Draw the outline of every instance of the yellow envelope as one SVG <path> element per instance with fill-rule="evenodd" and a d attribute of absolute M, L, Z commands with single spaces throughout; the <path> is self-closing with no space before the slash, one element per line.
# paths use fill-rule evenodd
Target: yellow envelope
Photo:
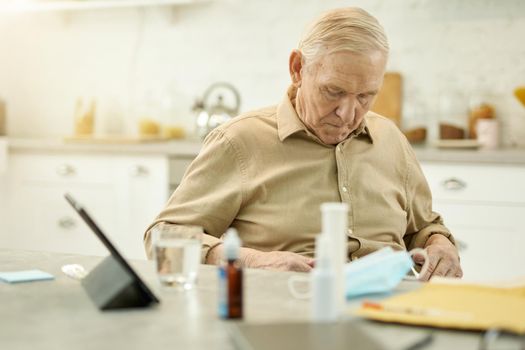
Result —
<path fill-rule="evenodd" d="M 485 330 L 494 328 L 525 335 L 525 285 L 507 288 L 472 284 L 455 284 L 427 283 L 417 290 L 385 299 L 378 304 L 365 304 L 357 311 L 358 315 L 371 319 L 386 322 L 391 322 L 434 327 L 470 330 Z"/>

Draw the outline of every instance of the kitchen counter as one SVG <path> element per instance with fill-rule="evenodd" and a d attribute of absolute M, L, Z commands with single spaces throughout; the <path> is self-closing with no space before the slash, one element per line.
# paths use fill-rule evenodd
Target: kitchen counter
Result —
<path fill-rule="evenodd" d="M 483 164 L 525 165 L 525 148 L 505 148 L 494 150 L 480 150 L 452 149 L 442 149 L 427 147 L 413 147 L 417 157 L 420 162 L 441 162 L 466 164 L 470 163 Z"/>
<path fill-rule="evenodd" d="M 8 138 L 9 150 L 13 152 L 58 151 L 62 152 L 113 153 L 140 155 L 164 155 L 177 157 L 194 158 L 201 149 L 202 143 L 196 139 L 150 142 L 128 143 L 110 143 L 72 142 L 59 139 L 31 138 Z M 440 149 L 436 148 L 415 146 L 414 149 L 419 161 L 424 162 L 444 162 L 496 164 L 525 165 L 525 148 L 506 148 L 493 150 Z"/>
<path fill-rule="evenodd" d="M 63 152 L 110 153 L 137 155 L 162 155 L 194 158 L 199 152 L 202 144 L 197 140 L 186 139 L 182 140 L 164 141 L 149 141 L 135 142 L 109 143 L 82 141 L 67 141 L 56 138 L 8 138 L 8 147 L 10 152 L 23 152 L 54 151 Z"/>

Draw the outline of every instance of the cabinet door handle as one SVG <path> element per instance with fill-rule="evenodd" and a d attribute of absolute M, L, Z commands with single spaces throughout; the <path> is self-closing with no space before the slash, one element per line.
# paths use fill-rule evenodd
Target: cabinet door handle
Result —
<path fill-rule="evenodd" d="M 457 191 L 465 189 L 467 186 L 466 182 L 456 178 L 450 178 L 443 181 L 442 185 L 445 189 L 446 190 L 453 191 Z"/>
<path fill-rule="evenodd" d="M 76 169 L 72 166 L 68 164 L 60 164 L 56 169 L 57 174 L 63 177 L 65 177 L 74 176 L 76 173 Z"/>
<path fill-rule="evenodd" d="M 133 166 L 130 172 L 130 174 L 134 177 L 145 177 L 149 175 L 149 170 L 147 167 L 140 165 L 137 165 Z"/>
<path fill-rule="evenodd" d="M 76 225 L 76 221 L 69 217 L 64 217 L 58 220 L 58 226 L 62 229 L 66 229 L 68 230 L 74 228 Z"/>

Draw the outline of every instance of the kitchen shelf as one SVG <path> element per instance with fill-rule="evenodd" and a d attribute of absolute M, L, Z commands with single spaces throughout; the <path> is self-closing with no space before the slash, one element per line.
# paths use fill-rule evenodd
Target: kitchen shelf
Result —
<path fill-rule="evenodd" d="M 0 4 L 0 13 L 7 13 L 41 12 L 62 11 L 75 11 L 97 9 L 128 8 L 133 7 L 173 6 L 194 4 L 210 2 L 212 0 L 38 0 L 28 0 L 26 1 L 11 1 L 8 3 Z"/>

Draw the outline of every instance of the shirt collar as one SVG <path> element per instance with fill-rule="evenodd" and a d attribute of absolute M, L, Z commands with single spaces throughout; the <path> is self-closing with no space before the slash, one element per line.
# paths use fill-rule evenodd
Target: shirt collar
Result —
<path fill-rule="evenodd" d="M 280 140 L 283 141 L 291 135 L 301 131 L 308 132 L 306 127 L 299 118 L 295 109 L 293 102 L 291 102 L 295 100 L 296 93 L 297 91 L 293 85 L 289 87 L 282 101 L 278 106 L 277 111 L 278 134 Z"/>
<path fill-rule="evenodd" d="M 297 115 L 293 102 L 295 99 L 297 90 L 292 84 L 289 88 L 282 101 L 277 108 L 277 113 L 278 135 L 280 140 L 283 141 L 291 135 L 301 131 L 309 134 L 310 132 Z M 373 143 L 373 138 L 369 128 L 366 122 L 366 115 L 359 127 L 350 134 L 347 139 L 353 136 L 355 137 L 365 135 L 369 138 L 371 143 Z"/>

